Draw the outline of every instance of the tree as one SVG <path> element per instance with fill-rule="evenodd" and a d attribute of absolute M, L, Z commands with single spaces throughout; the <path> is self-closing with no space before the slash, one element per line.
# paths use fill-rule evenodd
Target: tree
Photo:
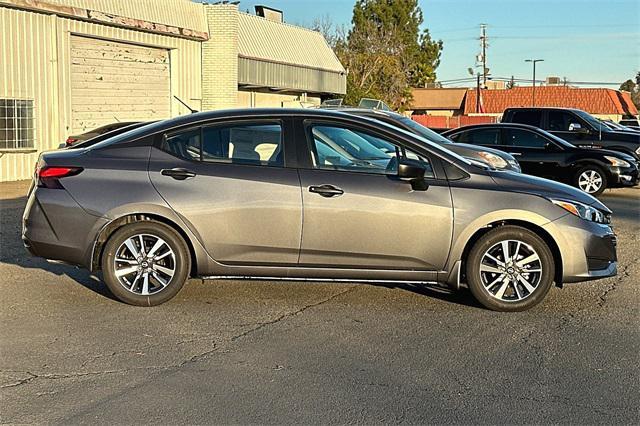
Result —
<path fill-rule="evenodd" d="M 511 76 L 511 78 L 506 84 L 506 88 L 508 89 L 512 89 L 517 86 L 516 85 L 515 81 L 514 76 Z"/>
<path fill-rule="evenodd" d="M 423 20 L 423 14 L 416 0 L 357 0 L 354 7 L 351 29 L 345 37 L 337 40 L 335 47 L 336 53 L 348 71 L 346 103 L 356 103 L 363 97 L 372 97 L 382 99 L 394 108 L 403 110 L 411 100 L 411 87 L 424 87 L 426 83 L 435 81 L 436 77 L 435 71 L 439 64 L 442 41 L 433 41 L 428 30 L 419 31 Z"/>
<path fill-rule="evenodd" d="M 630 92 L 631 97 L 632 101 L 637 108 L 640 109 L 640 71 L 638 71 L 635 77 L 635 81 L 631 79 L 626 80 L 625 82 L 621 84 L 619 90 L 624 91 Z"/>

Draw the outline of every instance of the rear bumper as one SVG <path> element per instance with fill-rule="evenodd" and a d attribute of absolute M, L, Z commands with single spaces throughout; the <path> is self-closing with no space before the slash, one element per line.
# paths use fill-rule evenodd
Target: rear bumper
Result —
<path fill-rule="evenodd" d="M 570 283 L 599 279 L 617 275 L 617 257 L 616 248 L 617 242 L 615 234 L 610 226 L 587 221 L 572 215 L 567 215 L 544 226 L 553 237 L 558 245 L 562 259 L 562 283 Z"/>
<path fill-rule="evenodd" d="M 87 214 L 64 189 L 34 188 L 31 192 L 22 219 L 22 240 L 25 247 L 32 255 L 62 262 L 88 267 L 90 263 L 91 249 L 98 231 L 108 220 Z"/>

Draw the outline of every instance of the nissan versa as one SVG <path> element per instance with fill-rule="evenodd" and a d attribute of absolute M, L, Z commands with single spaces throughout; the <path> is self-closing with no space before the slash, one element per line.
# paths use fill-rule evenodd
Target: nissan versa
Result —
<path fill-rule="evenodd" d="M 593 197 L 567 185 L 525 175 L 482 167 L 418 136 L 369 118 L 322 110 L 253 109 L 199 113 L 145 125 L 85 148 L 44 153 L 39 160 L 23 219 L 23 241 L 34 255 L 84 266 L 94 272 L 101 268 L 104 281 L 114 295 L 128 304 L 155 306 L 174 297 L 189 277 L 385 281 L 445 283 L 456 289 L 465 283 L 480 303 L 493 310 L 520 311 L 540 303 L 552 286 L 616 275 L 616 239 L 609 225 L 611 211 Z"/>

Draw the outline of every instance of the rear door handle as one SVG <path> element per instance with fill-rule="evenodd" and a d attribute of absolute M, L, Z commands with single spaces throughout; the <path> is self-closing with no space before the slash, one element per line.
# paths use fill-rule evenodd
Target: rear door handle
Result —
<path fill-rule="evenodd" d="M 324 197 L 328 198 L 344 194 L 343 190 L 332 185 L 326 185 L 312 186 L 309 187 L 309 192 L 318 194 Z"/>
<path fill-rule="evenodd" d="M 184 180 L 195 177 L 196 173 L 183 168 L 175 168 L 171 169 L 162 169 L 161 174 L 165 176 L 169 176 L 177 180 Z"/>

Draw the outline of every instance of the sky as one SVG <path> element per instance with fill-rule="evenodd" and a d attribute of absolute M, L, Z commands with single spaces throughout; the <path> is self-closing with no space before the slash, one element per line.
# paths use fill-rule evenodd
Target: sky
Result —
<path fill-rule="evenodd" d="M 475 66 L 475 57 L 479 52 L 479 23 L 486 23 L 489 42 L 487 58 L 491 74 L 496 77 L 531 79 L 532 65 L 523 61 L 528 58 L 543 59 L 536 67 L 536 79 L 543 79 L 547 76 L 565 77 L 572 82 L 600 82 L 617 84 L 605 86 L 614 88 L 640 70 L 640 0 L 419 0 L 424 16 L 424 27 L 429 29 L 433 38 L 442 40 L 444 44 L 440 65 L 437 71 L 438 80 L 443 81 L 469 77 L 467 68 Z M 254 4 L 262 4 L 283 10 L 285 22 L 310 25 L 316 17 L 328 16 L 336 24 L 350 24 L 354 0 L 273 0 L 251 1 L 240 0 L 240 11 L 253 10 Z"/>

